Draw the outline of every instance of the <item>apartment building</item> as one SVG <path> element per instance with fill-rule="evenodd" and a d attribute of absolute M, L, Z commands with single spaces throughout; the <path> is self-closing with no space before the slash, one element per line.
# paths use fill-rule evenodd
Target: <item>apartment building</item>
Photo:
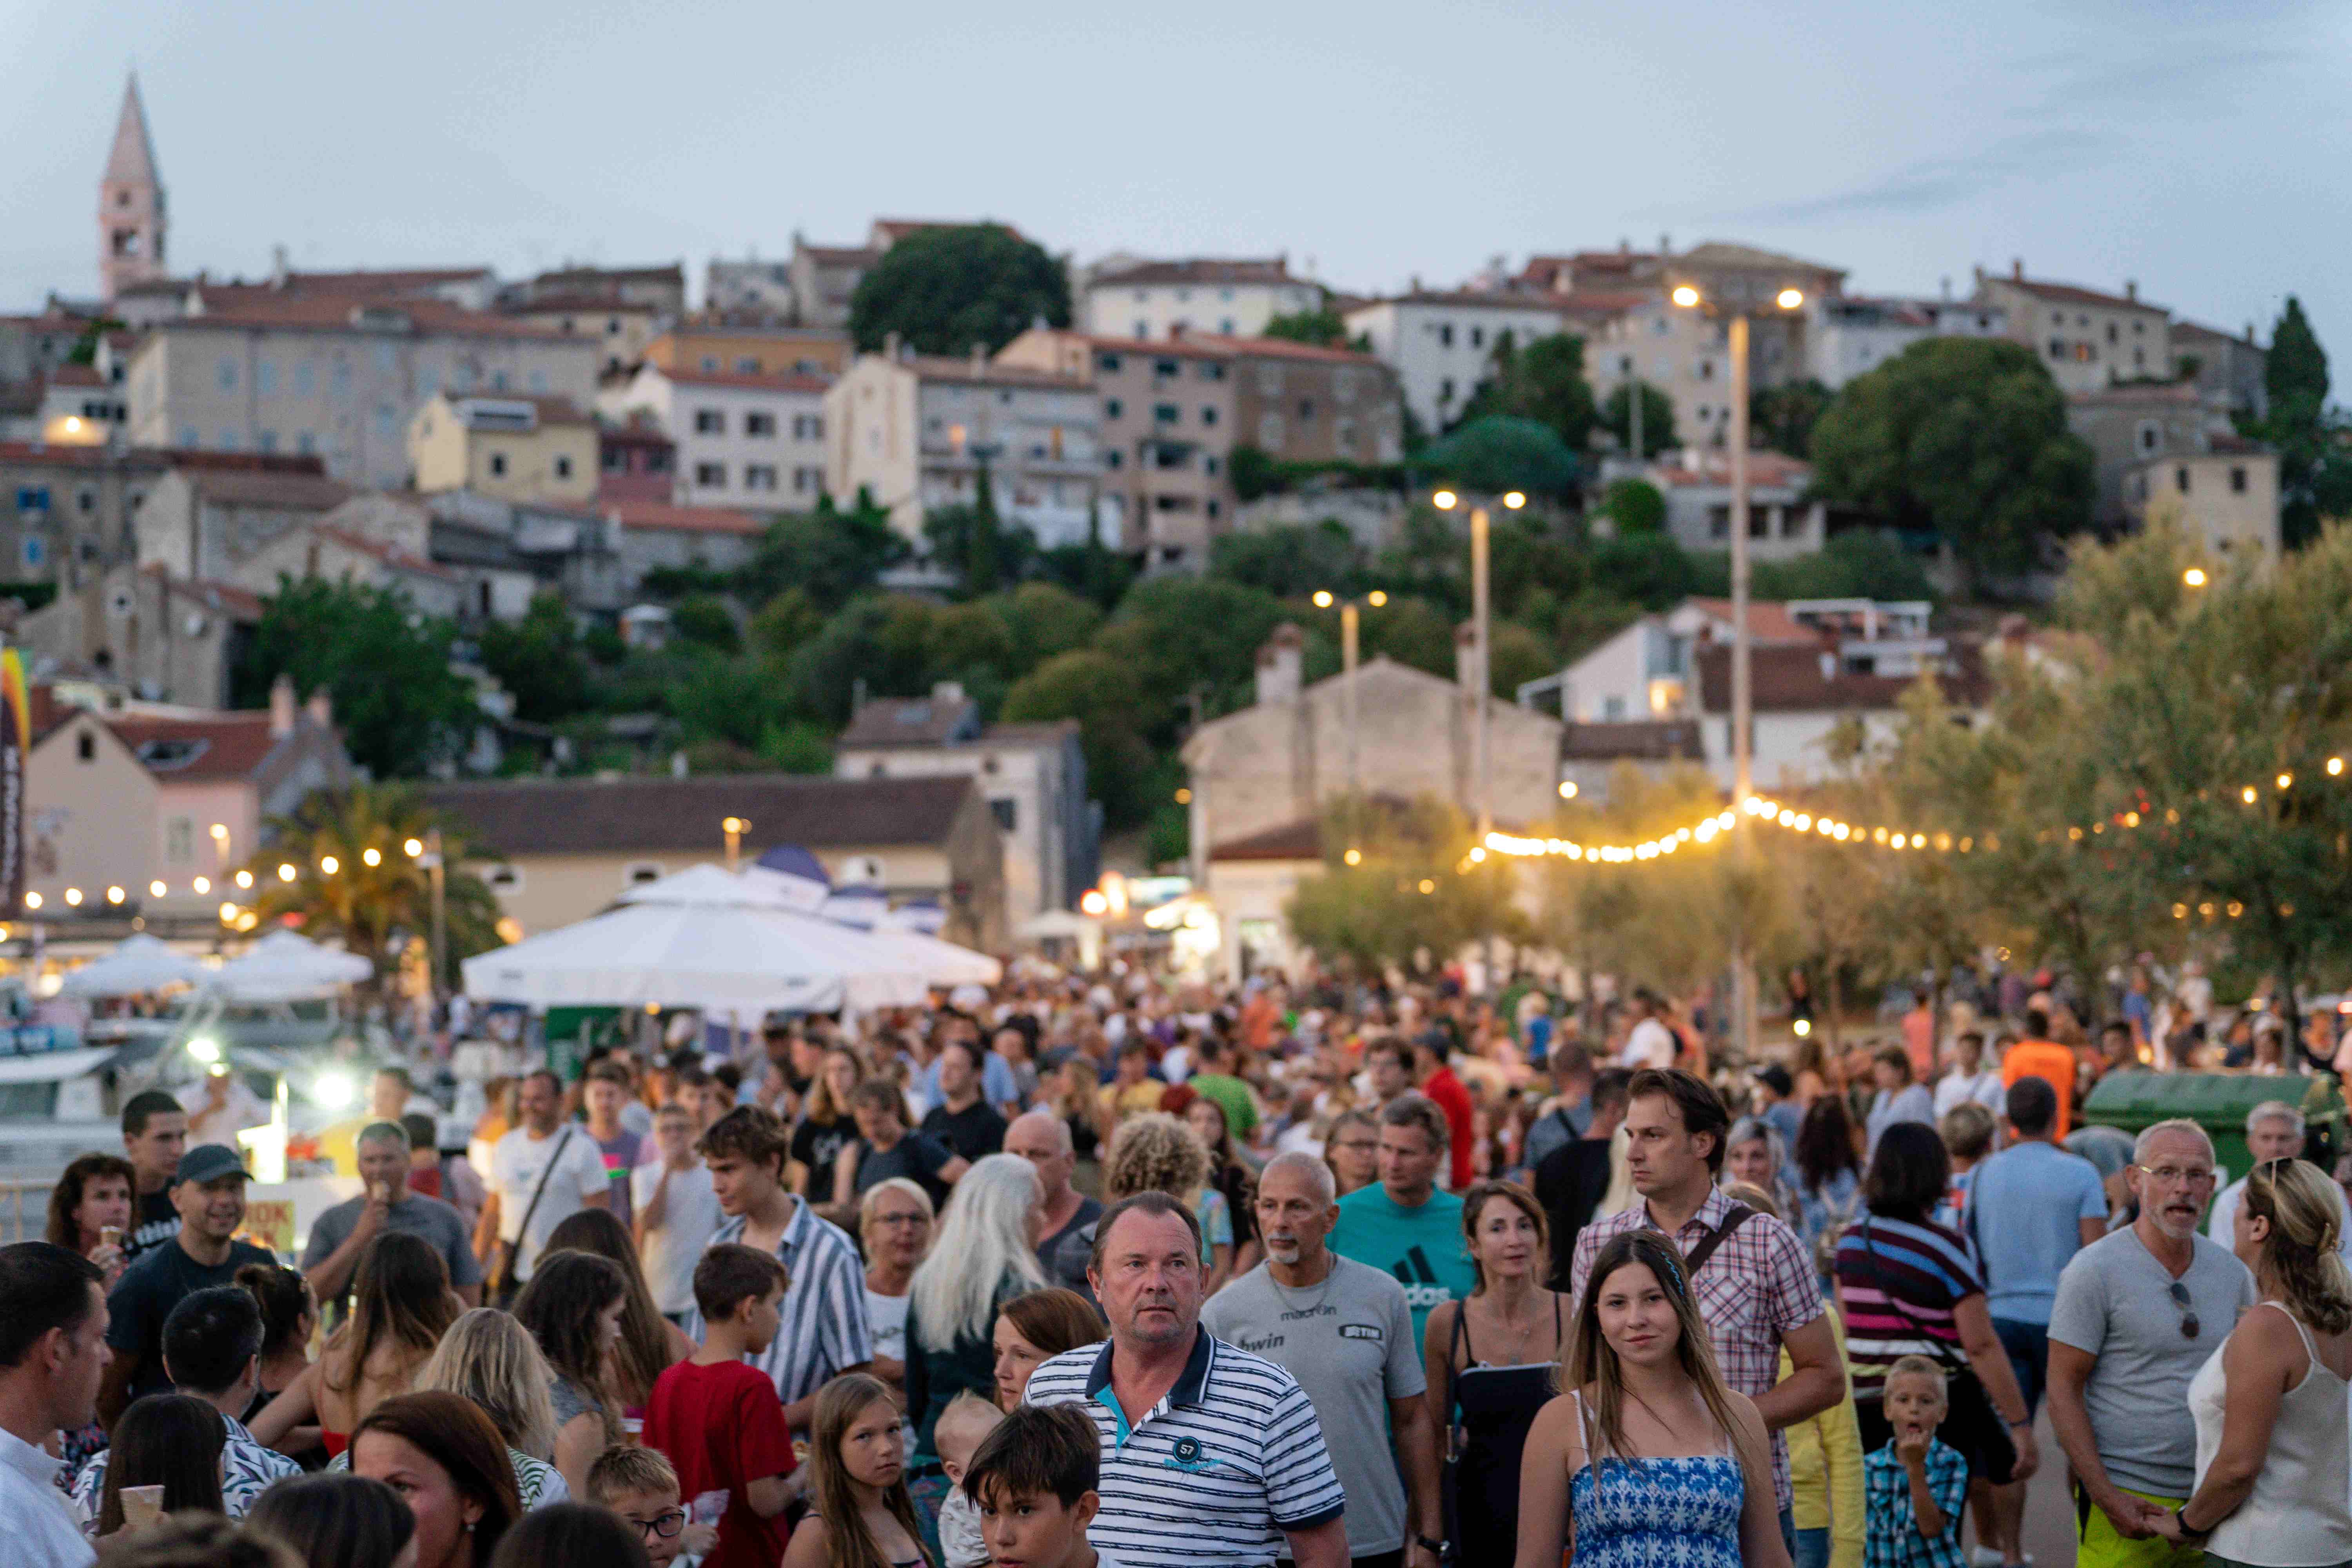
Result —
<path fill-rule="evenodd" d="M 1917 342 L 1937 336 L 2007 337 L 2007 310 L 2000 306 L 1968 301 L 1832 296 L 1808 303 L 1807 369 L 1810 375 L 1833 390 L 1895 357 Z"/>
<path fill-rule="evenodd" d="M 840 329 L 847 327 L 853 297 L 865 274 L 880 258 L 882 249 L 866 247 L 826 247 L 811 245 L 796 232 L 789 269 L 791 321 L 799 325 Z"/>
<path fill-rule="evenodd" d="M 984 464 L 999 519 L 1028 527 L 1045 548 L 1087 542 L 1104 470 L 1100 395 L 1086 376 L 985 360 L 923 356 L 898 350 L 883 353 L 862 355 L 825 395 L 825 488 L 839 500 L 867 490 L 919 552 L 928 552 L 922 521 L 933 508 L 972 504 Z"/>
<path fill-rule="evenodd" d="M 686 306 L 685 270 L 681 263 L 629 268 L 566 267 L 541 273 L 507 291 L 514 306 L 536 306 L 551 300 L 598 300 L 649 308 L 665 318 L 682 314 Z"/>
<path fill-rule="evenodd" d="M 1196 258 L 1133 262 L 1099 268 L 1086 284 L 1081 317 L 1087 330 L 1095 335 L 1155 342 L 1183 334 L 1256 337 L 1275 317 L 1320 310 L 1325 295 L 1319 284 L 1289 274 L 1286 254 L 1266 258 Z"/>
<path fill-rule="evenodd" d="M 2278 455 L 2261 444 L 2232 435 L 2210 435 L 2203 451 L 2181 453 L 2136 465 L 2126 476 L 2123 505 L 2137 525 L 2169 510 L 2213 555 L 2225 559 L 2252 556 L 2267 563 L 2277 560 L 2282 545 Z"/>
<path fill-rule="evenodd" d="M 787 322 L 793 319 L 793 294 L 791 259 L 761 260 L 753 256 L 736 262 L 713 257 L 706 266 L 703 311 L 709 320 L 746 323 Z"/>
<path fill-rule="evenodd" d="M 1543 297 L 1512 292 L 1427 291 L 1416 286 L 1405 295 L 1361 303 L 1344 314 L 1349 336 L 1368 338 L 1372 353 L 1393 369 L 1401 382 L 1404 402 L 1424 430 L 1434 434 L 1456 419 L 1475 387 L 1491 374 L 1495 349 L 1507 334 L 1520 347 L 1563 331 L 1561 306 Z"/>
<path fill-rule="evenodd" d="M 509 306 L 504 313 L 561 336 L 583 338 L 598 344 L 600 376 L 619 374 L 643 363 L 646 347 L 668 318 L 659 307 L 637 301 L 585 295 L 548 294 Z"/>
<path fill-rule="evenodd" d="M 597 496 L 601 444 L 593 420 L 568 400 L 558 397 L 454 395 L 445 391 L 425 401 L 411 423 L 410 459 L 414 488 L 425 493 L 467 489 L 504 500 L 584 506 Z"/>
<path fill-rule="evenodd" d="M 677 499 L 683 505 L 770 510 L 808 510 L 825 489 L 825 377 L 796 374 L 769 375 L 662 369 L 648 363 L 622 387 L 605 394 L 599 405 L 615 424 L 646 414 L 676 444 Z"/>
<path fill-rule="evenodd" d="M 2126 281 L 2120 296 L 2074 285 L 2029 278 L 2020 258 L 2006 278 L 1976 269 L 1976 300 L 2008 310 L 2008 336 L 2029 346 L 2040 356 L 2062 389 L 2071 394 L 2095 393 L 2119 382 L 2171 379 L 2174 363 L 2169 313 L 2165 308 L 2140 300 L 2136 281 Z"/>
<path fill-rule="evenodd" d="M 1298 343 L 1278 339 L 1224 340 L 1234 357 L 1238 439 L 1281 461 L 1388 464 L 1402 460 L 1405 388 L 1399 370 L 1375 354 Z"/>
<path fill-rule="evenodd" d="M 1748 459 L 1748 535 L 1753 557 L 1766 561 L 1786 560 L 1820 552 L 1826 542 L 1827 504 L 1808 496 L 1813 473 L 1806 463 L 1769 451 L 1752 451 Z M 1683 550 L 1722 552 L 1729 549 L 1732 506 L 1728 451 L 1685 448 L 1668 455 L 1644 475 L 1665 499 L 1667 530 Z"/>
<path fill-rule="evenodd" d="M 2221 416 L 2246 415 L 2257 419 L 2267 418 L 2266 352 L 2257 340 L 2252 323 L 2248 323 L 2242 336 L 2184 320 L 2171 322 L 2170 335 L 2177 373 L 2192 379 L 2210 409 Z"/>
<path fill-rule="evenodd" d="M 2066 401 L 2069 430 L 2087 443 L 2094 452 L 2096 489 L 2093 526 L 2112 532 L 2131 525 L 2127 478 L 2144 466 L 2162 459 L 2200 454 L 2210 449 L 2210 416 L 2199 390 L 2188 382 L 2105 386 L 2071 395 Z"/>
<path fill-rule="evenodd" d="M 561 396 L 583 408 L 594 398 L 601 358 L 596 342 L 425 298 L 356 302 L 340 295 L 296 293 L 159 322 L 132 354 L 128 374 L 129 438 L 134 445 L 318 455 L 332 478 L 372 487 L 391 488 L 407 481 L 409 423 L 422 404 L 444 391 Z"/>
<path fill-rule="evenodd" d="M 641 411 L 628 416 L 625 421 L 600 426 L 598 500 L 672 500 L 677 479 L 677 445 L 649 414 Z"/>
<path fill-rule="evenodd" d="M 644 362 L 665 371 L 746 375 L 837 375 L 846 369 L 855 351 L 847 331 L 837 328 L 720 325 L 704 322 L 681 322 L 656 337 L 645 348 Z"/>
<path fill-rule="evenodd" d="M 602 503 L 601 510 L 615 532 L 623 578 L 634 593 L 647 573 L 659 569 L 692 569 L 721 573 L 733 571 L 749 563 L 768 526 L 762 520 L 734 508 L 682 506 L 662 501 L 615 500 Z"/>
<path fill-rule="evenodd" d="M 133 525 L 149 490 L 168 468 L 170 453 L 105 447 L 0 442 L 0 561 L 11 581 L 70 584 L 130 557 L 136 550 Z"/>

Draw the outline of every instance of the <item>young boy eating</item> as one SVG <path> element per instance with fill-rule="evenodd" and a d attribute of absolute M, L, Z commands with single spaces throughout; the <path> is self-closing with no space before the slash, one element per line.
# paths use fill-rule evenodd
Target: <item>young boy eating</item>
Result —
<path fill-rule="evenodd" d="M 1934 1433 L 1949 1410 L 1945 1373 L 1932 1359 L 1906 1354 L 1893 1363 L 1884 1382 L 1883 1410 L 1893 1434 L 1885 1447 L 1864 1458 L 1866 1556 L 1873 1564 L 1934 1565 L 1960 1563 L 1959 1527 L 1968 1484 L 1968 1464 L 1957 1450 L 1937 1439 Z"/>
<path fill-rule="evenodd" d="M 967 1464 L 959 1492 L 977 1505 L 993 1568 L 1121 1568 L 1116 1561 L 1097 1552 L 1087 1542 L 1087 1528 L 1098 1510 L 1099 1439 L 1093 1423 L 1076 1405 L 1023 1405 L 1003 1417 Z"/>
<path fill-rule="evenodd" d="M 774 1256 L 740 1244 L 709 1247 L 693 1270 L 694 1293 L 707 1330 L 703 1344 L 693 1357 L 662 1372 L 648 1396 L 643 1441 L 670 1460 L 693 1521 L 719 1526 L 705 1568 L 771 1568 L 782 1558 L 787 1536 L 780 1517 L 792 1493 L 788 1479 L 796 1468 L 782 1404 L 772 1379 L 742 1358 L 767 1349 L 778 1331 L 786 1272 Z"/>
<path fill-rule="evenodd" d="M 953 1488 L 961 1488 L 973 1457 L 987 1437 L 1003 1420 L 1003 1413 L 993 1403 L 967 1391 L 953 1399 L 940 1415 L 935 1427 L 934 1441 L 944 1473 Z M 980 1513 L 973 1500 L 959 1489 L 951 1490 L 940 1508 L 939 1521 L 940 1546 L 946 1568 L 983 1568 L 990 1559 L 990 1550 L 982 1531 Z"/>
<path fill-rule="evenodd" d="M 689 1525 L 681 1500 L 677 1473 L 658 1450 L 636 1446 L 614 1446 L 598 1457 L 586 1478 L 586 1500 L 614 1513 L 639 1533 L 654 1568 L 663 1568 L 683 1554 L 693 1555 L 708 1551 L 714 1536 L 711 1525 Z"/>

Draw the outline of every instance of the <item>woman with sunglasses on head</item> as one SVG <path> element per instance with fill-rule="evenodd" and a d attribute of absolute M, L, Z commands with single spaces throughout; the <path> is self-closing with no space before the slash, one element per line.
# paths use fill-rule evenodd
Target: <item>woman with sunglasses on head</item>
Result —
<path fill-rule="evenodd" d="M 1522 1468 L 1516 1568 L 1558 1568 L 1569 1552 L 1579 1568 L 1644 1568 L 1667 1562 L 1687 1568 L 1791 1568 L 1777 1516 L 1769 1437 L 1753 1403 L 1725 1384 L 1680 1256 L 1660 1233 L 1644 1228 L 1618 1235 L 1602 1247 L 1593 1263 L 1560 1369 L 1561 1394 L 1546 1405 L 1528 1434 Z"/>
<path fill-rule="evenodd" d="M 2352 1452 L 2347 1441 L 2347 1391 L 2352 1387 L 2352 1278 L 2339 1252 L 2341 1221 L 2329 1182 L 2315 1165 L 2284 1157 L 2255 1167 L 2234 1213 L 2232 1250 L 2253 1273 L 2261 1300 L 2190 1382 L 2189 1401 L 2197 1428 L 2198 1488 L 2183 1506 L 2150 1521 L 2160 1534 L 2180 1547 L 2203 1547 L 2208 1563 L 2305 1568 L 2352 1563 L 2352 1517 L 2345 1480 Z"/>

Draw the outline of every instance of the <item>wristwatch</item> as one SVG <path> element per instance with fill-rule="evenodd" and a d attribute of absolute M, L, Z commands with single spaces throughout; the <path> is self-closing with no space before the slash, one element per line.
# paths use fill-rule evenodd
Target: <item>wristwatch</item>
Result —
<path fill-rule="evenodd" d="M 1442 1561 L 1445 1552 L 1445 1542 L 1424 1535 L 1415 1534 L 1415 1542 L 1420 1546 L 1429 1551 Z"/>

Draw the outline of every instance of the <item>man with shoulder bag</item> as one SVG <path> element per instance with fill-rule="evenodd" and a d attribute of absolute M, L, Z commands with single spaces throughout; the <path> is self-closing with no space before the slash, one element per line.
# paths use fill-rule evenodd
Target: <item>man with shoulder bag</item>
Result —
<path fill-rule="evenodd" d="M 560 1122 L 561 1085 L 552 1072 L 541 1068 L 524 1078 L 519 1093 L 522 1124 L 499 1138 L 492 1155 L 488 1196 L 476 1230 L 476 1250 L 488 1256 L 488 1299 L 495 1305 L 508 1307 L 525 1283 L 550 1235 L 562 1221 L 584 1207 L 610 1207 L 610 1180 L 596 1144 L 581 1129 Z"/>

